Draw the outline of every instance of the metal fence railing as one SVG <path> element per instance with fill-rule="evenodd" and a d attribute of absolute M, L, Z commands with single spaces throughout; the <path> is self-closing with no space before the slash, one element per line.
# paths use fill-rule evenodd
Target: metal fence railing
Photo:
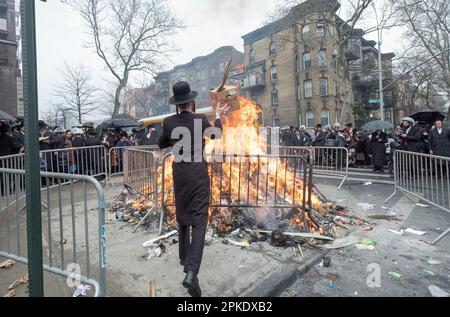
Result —
<path fill-rule="evenodd" d="M 124 154 L 127 149 L 150 150 L 158 150 L 158 146 L 133 146 L 131 147 L 113 147 L 109 149 L 107 157 L 108 167 L 108 179 L 107 183 L 114 187 L 115 186 L 113 178 L 116 176 L 124 175 L 124 168 L 125 164 Z"/>
<path fill-rule="evenodd" d="M 395 191 L 385 202 L 389 201 L 398 193 L 405 193 L 409 194 L 443 210 L 450 212 L 450 177 L 449 172 L 450 162 L 450 158 L 403 151 L 396 151 L 394 157 L 394 169 Z M 450 227 L 432 243 L 434 245 L 450 232 Z"/>
<path fill-rule="evenodd" d="M 303 157 L 288 155 L 244 155 L 222 156 L 208 155 L 208 168 L 210 179 L 210 208 L 276 208 L 299 209 L 308 214 L 313 202 L 313 168 Z M 171 176 L 172 153 L 164 157 L 162 168 L 162 196 L 161 200 L 163 212 L 162 219 L 168 216 L 168 208 L 175 208 L 173 189 L 173 183 L 166 178 Z"/>
<path fill-rule="evenodd" d="M 302 157 L 306 159 L 312 164 L 314 171 L 314 177 L 335 178 L 343 179 L 338 187 L 339 191 L 348 179 L 349 175 L 349 152 L 347 148 L 337 147 L 300 147 L 272 146 L 270 149 L 272 154 L 277 153 L 283 155 L 293 155 Z"/>
<path fill-rule="evenodd" d="M 43 242 L 44 270 L 62 277 L 69 278 L 78 283 L 92 285 L 95 289 L 95 296 L 106 296 L 106 263 L 105 259 L 106 243 L 105 211 L 106 205 L 102 187 L 96 179 L 90 176 L 41 172 L 41 194 L 45 207 L 41 209 Z M 0 179 L 2 191 L 0 198 L 0 256 L 24 264 L 28 264 L 27 251 L 27 223 L 26 214 L 20 211 L 25 208 L 26 200 L 21 198 L 24 192 L 25 170 L 9 169 L 0 168 Z"/>
<path fill-rule="evenodd" d="M 138 194 L 144 197 L 154 204 L 153 206 L 135 227 L 133 231 L 134 232 L 145 222 L 150 214 L 157 208 L 158 202 L 158 167 L 154 151 L 134 148 L 126 148 L 124 151 L 124 185 L 127 190 Z"/>

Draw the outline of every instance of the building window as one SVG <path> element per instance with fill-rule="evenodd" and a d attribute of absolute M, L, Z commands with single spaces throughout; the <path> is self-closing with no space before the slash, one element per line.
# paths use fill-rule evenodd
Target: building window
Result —
<path fill-rule="evenodd" d="M 304 91 L 305 98 L 312 98 L 313 94 L 313 85 L 312 80 L 305 80 L 304 83 L 304 87 L 305 93 Z"/>
<path fill-rule="evenodd" d="M 338 94 L 338 86 L 336 81 L 334 81 L 334 96 L 336 96 L 337 98 Z"/>
<path fill-rule="evenodd" d="M 311 68 L 312 64 L 311 59 L 311 53 L 309 52 L 307 52 L 303 54 L 303 60 L 304 68 L 305 70 Z"/>
<path fill-rule="evenodd" d="M 330 124 L 329 115 L 329 110 L 325 108 L 321 112 L 321 122 L 322 126 L 326 126 Z"/>
<path fill-rule="evenodd" d="M 296 56 L 295 61 L 295 68 L 297 74 L 300 70 L 299 58 L 297 54 Z"/>
<path fill-rule="evenodd" d="M 328 96 L 328 78 L 320 78 L 320 96 Z"/>
<path fill-rule="evenodd" d="M 211 77 L 215 77 L 216 76 L 216 72 L 215 68 L 212 68 L 211 71 Z"/>
<path fill-rule="evenodd" d="M 310 128 L 314 127 L 314 115 L 313 111 L 309 110 L 306 114 L 306 117 L 307 127 Z"/>
<path fill-rule="evenodd" d="M 252 48 L 249 53 L 249 63 L 254 63 L 255 61 L 255 52 Z"/>
<path fill-rule="evenodd" d="M 270 72 L 270 76 L 272 81 L 277 80 L 278 76 L 277 75 L 277 68 L 274 64 L 273 66 L 271 66 Z"/>
<path fill-rule="evenodd" d="M 272 55 L 276 53 L 276 46 L 275 42 L 271 42 L 269 46 L 269 54 Z"/>
<path fill-rule="evenodd" d="M 325 49 L 321 49 L 319 50 L 318 59 L 318 63 L 320 67 L 326 67 L 327 65 L 327 50 Z"/>
<path fill-rule="evenodd" d="M 317 37 L 323 37 L 325 34 L 325 25 L 322 23 L 317 23 L 316 28 L 316 33 Z"/>
<path fill-rule="evenodd" d="M 304 25 L 302 30 L 303 36 L 303 40 L 307 40 L 309 37 L 310 28 L 309 25 L 305 25 L 305 27 Z"/>
<path fill-rule="evenodd" d="M 278 93 L 277 89 L 273 89 L 272 92 L 272 106 L 275 107 L 279 105 L 279 102 Z"/>

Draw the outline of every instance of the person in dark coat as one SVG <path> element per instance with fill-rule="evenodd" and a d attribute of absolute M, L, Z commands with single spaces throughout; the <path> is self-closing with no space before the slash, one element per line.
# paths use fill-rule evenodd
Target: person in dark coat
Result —
<path fill-rule="evenodd" d="M 158 143 L 158 136 L 153 126 L 149 126 L 146 130 L 146 133 L 140 138 L 139 143 L 140 146 L 150 146 L 157 145 Z"/>
<path fill-rule="evenodd" d="M 325 132 L 321 124 L 319 124 L 316 126 L 315 133 L 315 138 L 313 142 L 312 141 L 312 146 L 321 147 L 325 146 L 325 141 L 327 137 Z"/>
<path fill-rule="evenodd" d="M 386 144 L 388 141 L 387 136 L 384 132 L 380 131 L 376 131 L 372 133 L 371 142 L 372 164 L 375 172 L 379 171 L 382 172 L 384 167 L 386 164 Z"/>
<path fill-rule="evenodd" d="M 85 150 L 86 161 L 87 171 L 87 175 L 95 176 L 100 173 L 103 165 L 103 159 L 102 153 L 99 147 L 102 143 L 100 137 L 97 137 L 96 134 L 95 129 L 90 127 L 86 127 L 85 142 L 86 149 Z"/>
<path fill-rule="evenodd" d="M 430 135 L 430 154 L 437 156 L 450 157 L 450 129 L 443 127 L 443 121 L 436 121 L 435 128 L 431 130 Z"/>
<path fill-rule="evenodd" d="M 13 155 L 19 152 L 22 146 L 19 144 L 15 138 L 9 135 L 10 127 L 9 123 L 0 121 L 0 157 L 8 156 Z M 5 176 L 0 173 L 0 178 L 1 196 L 7 194 L 11 195 L 14 190 L 14 177 L 11 175 Z M 4 165 L 3 166 L 4 162 L 0 159 L 0 168 L 7 168 L 11 169 L 15 167 L 8 164 Z"/>
<path fill-rule="evenodd" d="M 18 143 L 23 147 L 25 146 L 25 135 L 23 131 L 24 125 L 24 121 L 23 117 L 18 117 L 15 125 L 13 130 L 11 132 L 11 136 L 15 138 Z"/>
<path fill-rule="evenodd" d="M 401 145 L 400 149 L 404 151 L 419 153 L 421 153 L 422 149 L 421 138 L 422 138 L 421 133 L 419 128 L 414 126 L 415 124 L 414 119 L 407 117 L 402 120 L 402 131 L 399 136 L 401 140 Z"/>
<path fill-rule="evenodd" d="M 164 120 L 162 132 L 159 141 L 159 148 L 164 149 L 171 147 L 174 155 L 173 172 L 173 177 L 176 209 L 177 221 L 179 225 L 179 249 L 180 263 L 184 266 L 185 278 L 182 286 L 187 288 L 190 295 L 194 297 L 201 297 L 202 293 L 197 276 L 200 269 L 204 246 L 207 225 L 210 196 L 210 181 L 208 171 L 208 167 L 203 155 L 205 144 L 204 135 L 206 130 L 212 127 L 205 115 L 195 114 L 195 99 L 199 93 L 191 90 L 188 82 L 179 82 L 172 87 L 174 95 L 169 102 L 177 106 L 177 114 Z M 216 109 L 216 115 L 215 128 L 222 130 L 221 115 L 226 114 L 229 108 L 227 105 L 223 106 L 218 105 Z M 178 133 L 180 137 L 175 139 L 171 138 Z M 210 135 L 213 140 L 220 135 Z M 179 146 L 187 142 L 187 145 Z M 202 142 L 201 146 L 196 142 Z M 202 131 L 198 131 L 200 126 Z"/>

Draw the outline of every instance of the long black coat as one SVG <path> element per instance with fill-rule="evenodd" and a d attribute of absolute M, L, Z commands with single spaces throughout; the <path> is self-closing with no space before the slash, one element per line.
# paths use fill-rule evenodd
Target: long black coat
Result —
<path fill-rule="evenodd" d="M 411 127 L 410 131 L 407 133 L 406 138 L 402 139 L 401 150 L 407 151 L 410 152 L 421 153 L 422 149 L 422 145 L 421 138 L 422 138 L 420 129 L 417 127 Z"/>
<path fill-rule="evenodd" d="M 385 146 L 388 141 L 385 133 L 374 133 L 373 132 L 371 141 L 372 163 L 373 165 L 379 167 L 383 167 L 386 163 L 386 148 Z"/>
<path fill-rule="evenodd" d="M 158 138 L 156 130 L 155 132 L 152 132 L 150 138 L 148 138 L 147 134 L 143 135 L 141 139 L 139 141 L 139 145 L 142 146 L 147 146 L 158 145 Z"/>
<path fill-rule="evenodd" d="M 439 156 L 450 157 L 450 130 L 447 128 L 443 128 L 440 134 L 439 133 L 437 129 L 433 129 L 430 133 L 430 145 L 432 152 L 433 150 L 433 155 Z"/>
<path fill-rule="evenodd" d="M 190 131 L 191 143 L 191 147 L 189 153 L 174 153 L 175 162 L 173 164 L 173 175 L 175 199 L 177 218 L 179 224 L 185 226 L 206 226 L 208 219 L 208 213 L 210 198 L 210 182 L 207 164 L 201 156 L 201 162 L 196 162 L 192 160 L 196 156 L 202 155 L 205 143 L 205 139 L 202 139 L 202 153 L 195 153 L 194 138 L 194 128 L 196 120 L 200 120 L 202 129 L 202 137 L 205 131 L 212 126 L 205 115 L 201 115 L 188 112 L 182 112 L 182 113 L 166 118 L 163 123 L 163 127 L 159 141 L 159 147 L 162 149 L 172 147 L 182 140 L 178 139 L 172 139 L 172 132 L 177 128 L 185 128 Z M 179 154 L 190 156 L 191 162 L 180 161 Z M 216 120 L 215 127 L 221 130 L 223 125 L 220 120 Z M 181 152 L 186 149 L 181 149 Z"/>
<path fill-rule="evenodd" d="M 12 155 L 17 154 L 21 147 L 21 146 L 14 137 L 11 136 L 7 134 L 0 134 L 0 157 Z"/>

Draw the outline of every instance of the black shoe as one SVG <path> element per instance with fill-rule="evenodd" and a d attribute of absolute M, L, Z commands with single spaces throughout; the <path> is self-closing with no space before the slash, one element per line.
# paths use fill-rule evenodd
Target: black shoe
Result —
<path fill-rule="evenodd" d="M 183 286 L 188 289 L 188 292 L 191 297 L 201 297 L 202 295 L 202 291 L 199 285 L 199 282 L 196 274 L 192 272 L 188 272 L 183 282 Z"/>

